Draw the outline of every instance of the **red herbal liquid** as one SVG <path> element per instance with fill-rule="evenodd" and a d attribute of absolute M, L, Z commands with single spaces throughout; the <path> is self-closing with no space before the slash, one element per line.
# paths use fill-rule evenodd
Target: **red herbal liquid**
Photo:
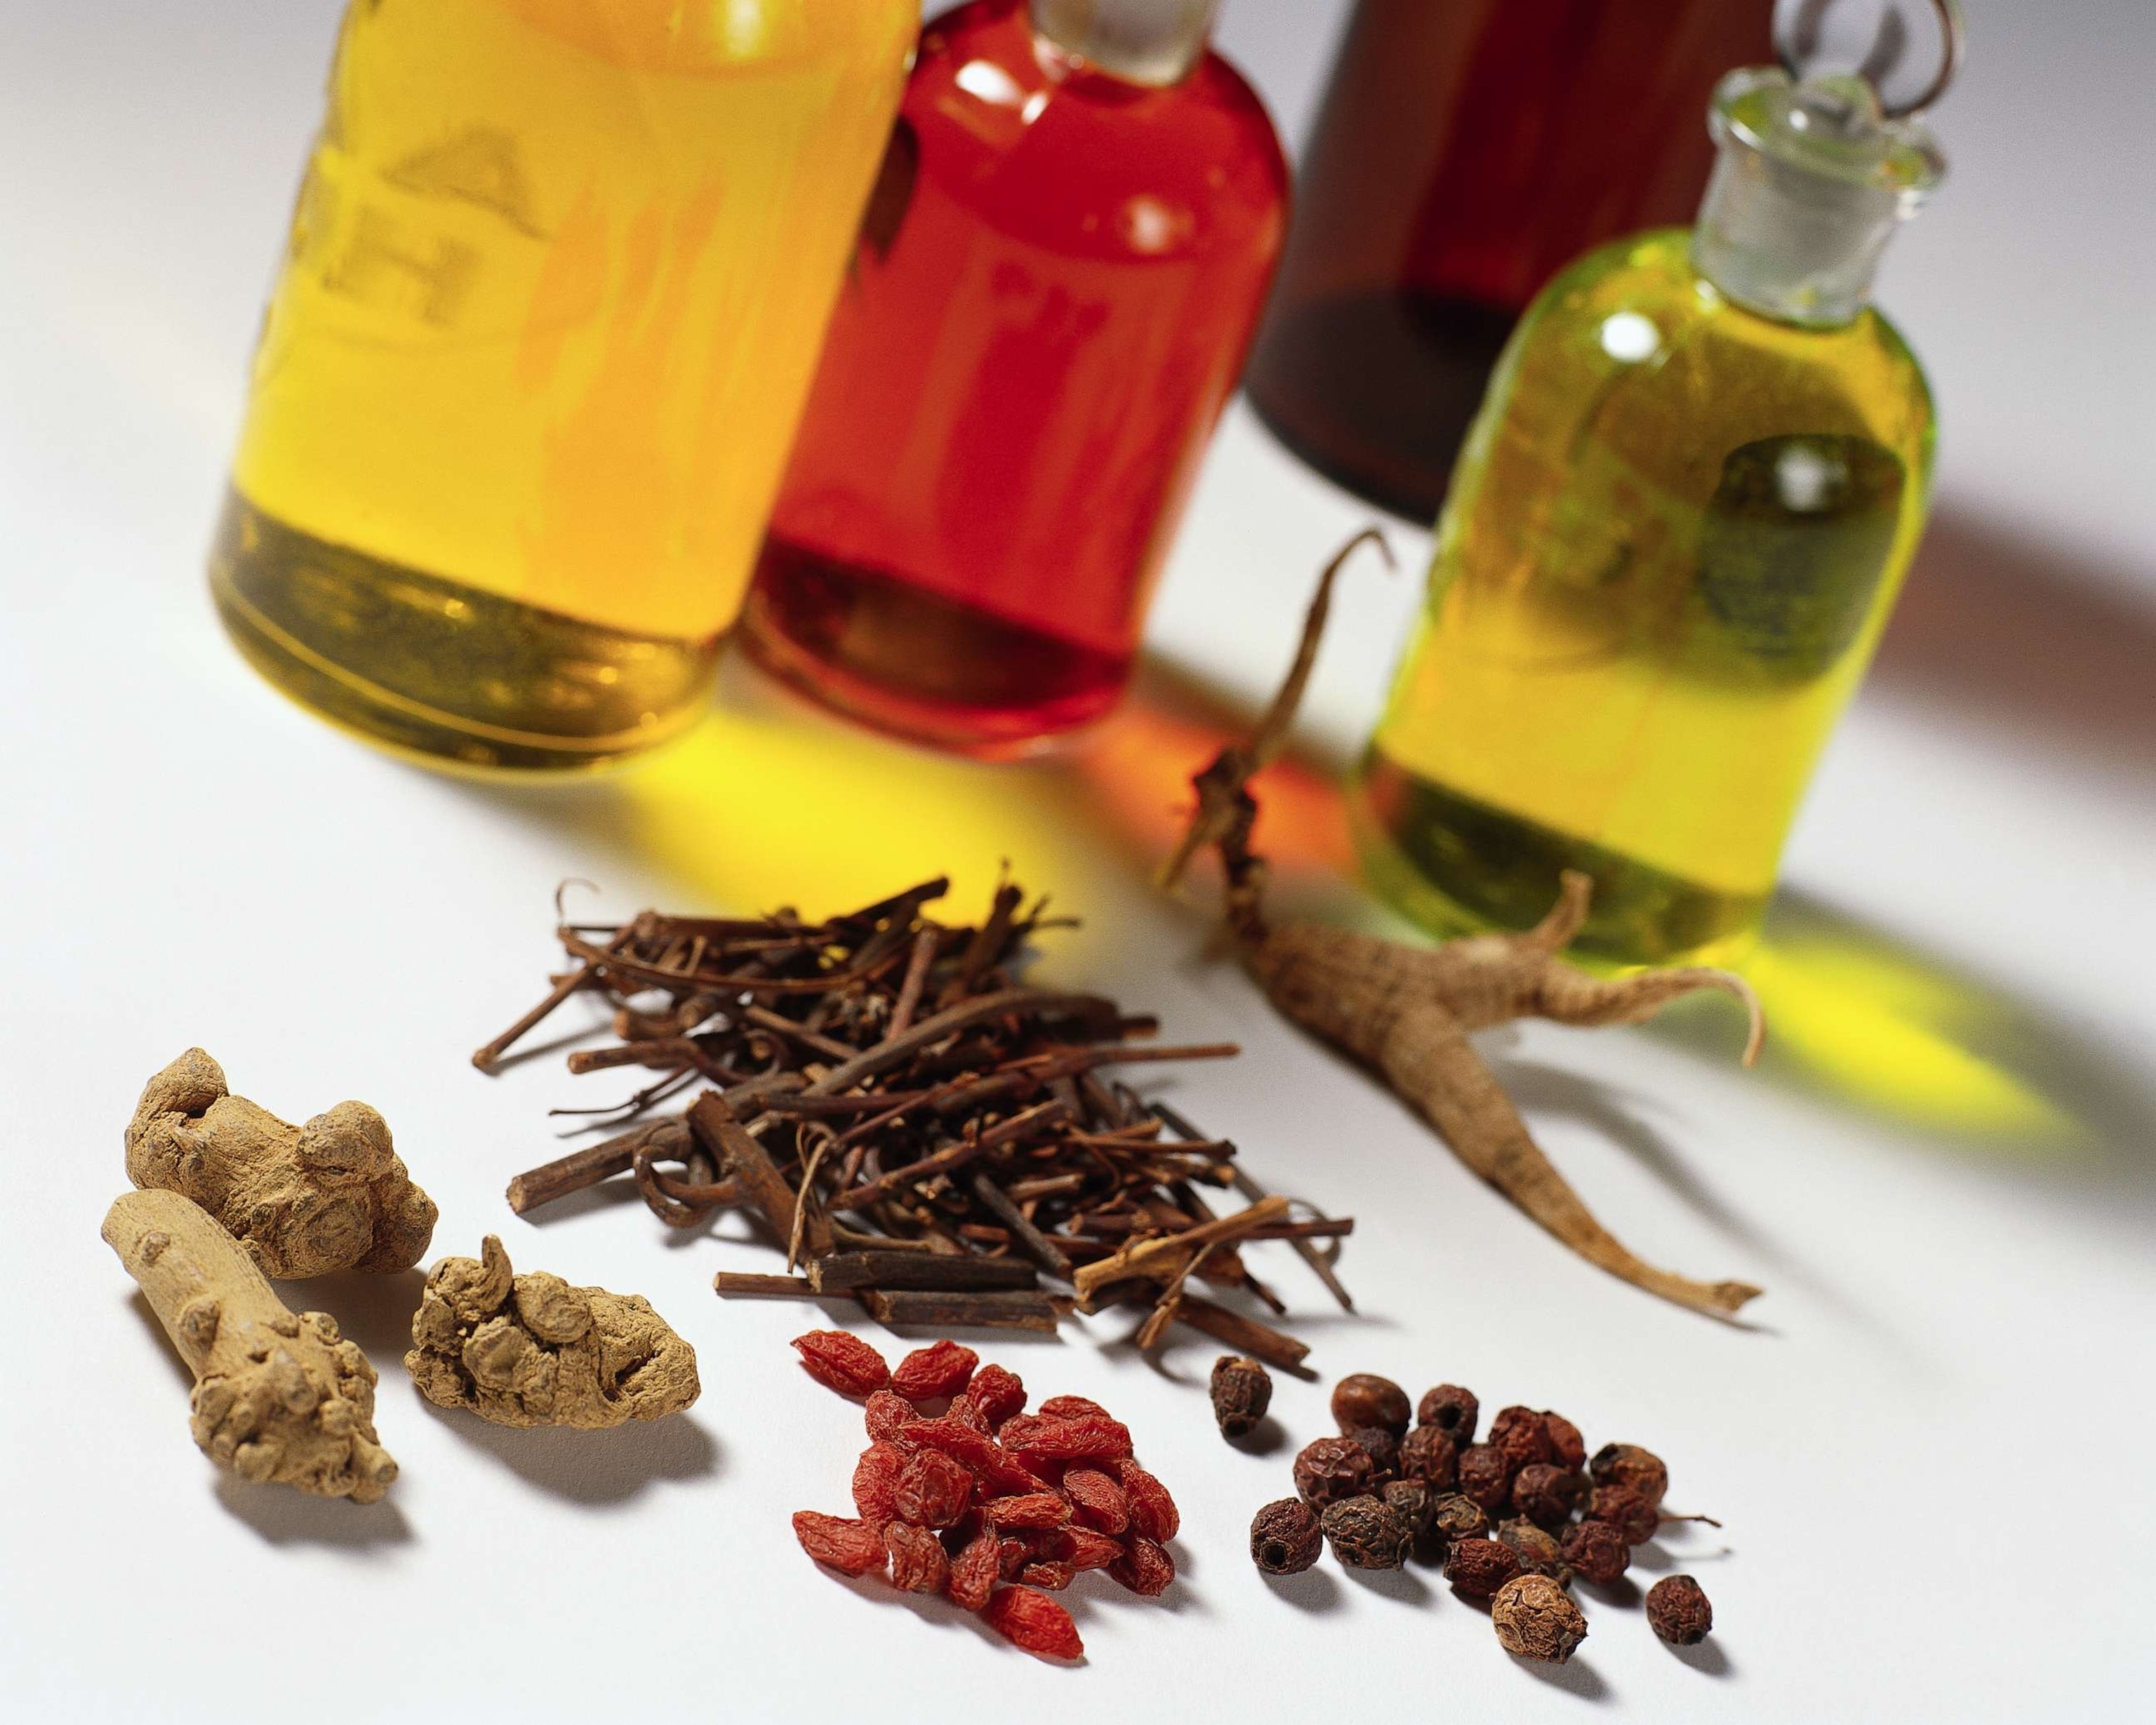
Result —
<path fill-rule="evenodd" d="M 1233 392 L 1284 234 L 1286 170 L 1263 107 L 1231 66 L 1208 51 L 1178 84 L 1154 88 L 1091 69 L 1037 34 L 1020 0 L 978 0 L 929 23 L 850 279 L 832 326 L 746 614 L 748 643 L 761 663 L 828 704 L 891 731 L 979 754 L 1014 754 L 1105 714 L 1128 679 L 1147 600 L 1217 416 Z"/>

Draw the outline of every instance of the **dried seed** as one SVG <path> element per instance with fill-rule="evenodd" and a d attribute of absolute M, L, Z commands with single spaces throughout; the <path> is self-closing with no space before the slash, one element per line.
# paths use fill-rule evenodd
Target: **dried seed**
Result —
<path fill-rule="evenodd" d="M 1399 1476 L 1400 1442 L 1389 1430 L 1381 1427 L 1359 1428 L 1348 1435 L 1363 1447 L 1372 1458 L 1374 1481 L 1378 1483 Z"/>
<path fill-rule="evenodd" d="M 1578 1501 L 1584 1476 L 1570 1473 L 1552 1463 L 1532 1463 L 1521 1468 L 1513 1482 L 1511 1506 L 1518 1512 L 1545 1528 L 1558 1528 L 1568 1523 Z"/>
<path fill-rule="evenodd" d="M 1573 1574 L 1563 1559 L 1560 1542 L 1556 1535 L 1523 1517 L 1506 1521 L 1496 1528 L 1495 1537 L 1518 1556 L 1522 1571 L 1546 1576 L 1563 1585 L 1568 1585 Z"/>
<path fill-rule="evenodd" d="M 1551 1447 L 1553 1461 L 1568 1471 L 1582 1470 L 1586 1466 L 1587 1453 L 1583 1437 L 1578 1427 L 1563 1416 L 1546 1409 L 1542 1416 Z"/>
<path fill-rule="evenodd" d="M 1270 1574 L 1286 1575 L 1301 1573 L 1312 1566 L 1323 1549 L 1320 1517 L 1299 1497 L 1270 1502 L 1258 1512 L 1251 1523 L 1250 1543 L 1252 1559 L 1260 1569 Z"/>
<path fill-rule="evenodd" d="M 1546 1423 L 1541 1413 L 1516 1404 L 1504 1409 L 1492 1420 L 1486 1441 L 1503 1451 L 1515 1472 L 1529 1466 L 1550 1462 L 1553 1453 Z"/>
<path fill-rule="evenodd" d="M 1636 1546 L 1655 1538 L 1661 1520 L 1657 1510 L 1631 1486 L 1613 1482 L 1594 1486 L 1589 1499 L 1588 1512 L 1592 1518 L 1607 1522 L 1617 1528 L 1630 1545 Z"/>
<path fill-rule="evenodd" d="M 1694 1578 L 1684 1574 L 1664 1577 L 1649 1589 L 1645 1603 L 1648 1622 L 1659 1639 L 1671 1645 L 1693 1645 L 1703 1639 L 1712 1630 L 1712 1605 Z"/>
<path fill-rule="evenodd" d="M 1402 1477 L 1424 1482 L 1440 1493 L 1454 1490 L 1458 1478 L 1458 1450 L 1450 1436 L 1438 1425 L 1421 1425 L 1410 1430 L 1399 1443 L 1398 1466 Z"/>
<path fill-rule="evenodd" d="M 1449 1543 L 1481 1537 L 1488 1532 L 1491 1522 L 1481 1506 L 1461 1493 L 1440 1494 L 1433 1506 L 1431 1521 L 1433 1535 Z"/>
<path fill-rule="evenodd" d="M 1394 1382 L 1374 1373 L 1354 1373 L 1341 1379 L 1332 1392 L 1329 1407 L 1342 1433 L 1351 1435 L 1363 1428 L 1379 1427 L 1398 1437 L 1407 1430 L 1409 1422 L 1409 1405 L 1405 1392 Z"/>
<path fill-rule="evenodd" d="M 1408 1523 L 1411 1537 L 1417 1541 L 1426 1538 L 1432 1532 L 1436 1503 L 1440 1494 L 1427 1484 L 1415 1480 L 1395 1480 L 1384 1485 L 1380 1494 L 1386 1503 Z"/>
<path fill-rule="evenodd" d="M 1460 1594 L 1471 1598 L 1488 1599 L 1520 1572 L 1519 1559 L 1511 1548 L 1494 1540 L 1481 1537 L 1455 1540 L 1448 1553 L 1442 1574 Z"/>
<path fill-rule="evenodd" d="M 1509 1502 L 1513 1469 L 1510 1459 L 1501 1447 L 1487 1443 L 1471 1445 L 1460 1455 L 1458 1465 L 1458 1489 L 1492 1514 L 1501 1512 Z"/>
<path fill-rule="evenodd" d="M 1321 1528 L 1337 1561 L 1349 1567 L 1378 1569 L 1402 1568 L 1414 1536 L 1406 1519 L 1378 1496 L 1363 1496 L 1327 1504 L 1321 1517 Z"/>
<path fill-rule="evenodd" d="M 1622 1484 L 1631 1487 L 1652 1507 L 1659 1507 L 1667 1491 L 1668 1476 L 1666 1466 L 1656 1454 L 1636 1445 L 1609 1444 L 1597 1451 L 1589 1466 L 1595 1484 Z"/>
<path fill-rule="evenodd" d="M 1623 1576 L 1630 1562 L 1630 1548 L 1623 1533 L 1609 1522 L 1590 1519 L 1566 1528 L 1560 1538 L 1560 1548 L 1563 1559 L 1582 1579 L 1599 1585 L 1612 1585 Z"/>
<path fill-rule="evenodd" d="M 1321 1438 L 1305 1446 L 1294 1461 L 1292 1473 L 1296 1490 L 1307 1501 L 1321 1509 L 1327 1504 L 1369 1493 L 1377 1481 L 1373 1460 L 1362 1445 L 1348 1437 Z"/>
<path fill-rule="evenodd" d="M 1479 1418 L 1479 1401 L 1472 1392 L 1456 1385 L 1441 1384 L 1425 1392 L 1418 1405 L 1417 1416 L 1419 1425 L 1438 1428 L 1453 1440 L 1456 1450 L 1465 1450 L 1474 1440 Z"/>
<path fill-rule="evenodd" d="M 1544 1662 L 1562 1663 L 1568 1661 L 1589 1632 L 1586 1620 L 1576 1604 L 1556 1582 L 1541 1574 L 1527 1574 L 1501 1584 L 1491 1599 L 1491 1620 L 1500 1644 L 1512 1655 Z"/>
<path fill-rule="evenodd" d="M 1263 1419 L 1270 1404 L 1273 1385 L 1264 1364 L 1246 1356 L 1222 1355 L 1213 1366 L 1209 1384 L 1210 1398 L 1218 1427 L 1224 1436 L 1234 1440 L 1248 1435 Z"/>

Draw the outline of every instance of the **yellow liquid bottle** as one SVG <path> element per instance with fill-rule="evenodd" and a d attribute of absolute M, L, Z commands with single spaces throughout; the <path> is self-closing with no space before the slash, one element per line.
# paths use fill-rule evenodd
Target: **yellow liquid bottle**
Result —
<path fill-rule="evenodd" d="M 1794 84 L 1780 71 L 1743 71 L 1724 80 L 1712 116 L 1722 152 L 1696 230 L 1652 231 L 1590 252 L 1546 288 L 1515 332 L 1454 475 L 1420 619 L 1350 796 L 1371 877 L 1404 911 L 1436 932 L 1532 925 L 1554 901 L 1563 870 L 1584 870 L 1596 890 L 1579 950 L 1608 964 L 1731 961 L 1748 947 L 1774 883 L 1784 839 L 1822 746 L 1861 677 L 1923 527 L 1933 437 L 1933 403 L 1917 360 L 1866 297 L 1886 237 L 1938 179 L 1940 158 L 1917 126 L 1881 121 L 1870 87 L 1852 78 Z"/>
<path fill-rule="evenodd" d="M 743 595 L 819 346 L 903 86 L 918 16 L 911 0 L 353 0 L 331 74 L 327 115 L 300 193 L 283 271 L 263 330 L 210 579 L 226 627 L 252 663 L 285 692 L 367 738 L 446 765 L 548 770 L 600 763 L 664 739 L 693 718 Z"/>

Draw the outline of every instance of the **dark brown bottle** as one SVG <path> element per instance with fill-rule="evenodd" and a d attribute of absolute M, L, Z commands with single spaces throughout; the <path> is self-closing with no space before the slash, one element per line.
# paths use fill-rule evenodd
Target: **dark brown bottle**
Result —
<path fill-rule="evenodd" d="M 1585 249 L 1629 230 L 1689 221 L 1698 203 L 1714 154 L 1702 116 L 1722 73 L 1772 59 L 1770 0 L 1359 0 L 1302 168 L 1298 214 L 1245 388 L 1259 413 L 1283 442 L 1320 471 L 1373 501 L 1415 520 L 1435 519 L 1454 459 L 1513 322 L 1546 280 Z"/>

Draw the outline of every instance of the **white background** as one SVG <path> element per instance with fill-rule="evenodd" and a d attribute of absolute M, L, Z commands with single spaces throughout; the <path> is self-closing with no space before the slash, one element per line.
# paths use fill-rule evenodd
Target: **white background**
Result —
<path fill-rule="evenodd" d="M 1938 118 L 1955 177 L 1890 264 L 1885 297 L 1932 367 L 1946 424 L 1938 521 L 1873 682 L 1833 747 L 1795 838 L 1773 944 L 1789 1013 L 1760 1070 L 1734 1068 L 1735 1029 L 1710 1005 L 1640 1034 L 1523 1029 L 1488 1045 L 1550 1150 L 1622 1237 L 1676 1268 L 1765 1284 L 1752 1327 L 1722 1327 L 1646 1299 L 1563 1254 L 1363 1079 L 1284 1029 L 1209 945 L 1204 888 L 1171 906 L 1144 886 L 1184 773 L 1278 670 L 1312 567 L 1366 512 L 1286 460 L 1240 408 L 1229 416 L 1155 615 L 1155 660 L 1129 716 L 1075 762 L 1001 772 L 927 757 L 824 721 L 734 667 L 713 720 L 679 750 L 612 781 L 550 791 L 452 783 L 370 754 L 305 719 L 258 685 L 220 639 L 199 575 L 255 319 L 316 109 L 336 8 L 327 0 L 0 6 L 0 710 L 7 722 L 0 896 L 16 931 L 0 1020 L 10 1184 L 2 1194 L 0 1706 L 26 1718 L 945 1718 L 1188 1711 L 1193 1717 L 1973 1720 L 2145 1717 L 2155 1667 L 2148 1620 L 2156 1060 L 2149 857 L 2156 853 L 2156 490 L 2149 487 L 2156 177 L 2145 112 L 2156 17 L 2138 3 L 1971 2 L 1971 68 Z M 1327 1376 L 1363 1368 L 1566 1410 L 1594 1440 L 1636 1439 L 1671 1460 L 1675 1498 L 1726 1523 L 1645 1557 L 1701 1575 L 1722 1626 L 1706 1652 L 1673 1656 L 1623 1600 L 1591 1597 L 1592 1639 L 1563 1673 L 1520 1666 L 1428 1572 L 1269 1585 L 1243 1556 L 1243 1528 L 1324 1421 L 1322 1388 L 1281 1383 L 1276 1454 L 1237 1454 L 1215 1437 L 1198 1384 L 1214 1350 L 1178 1344 L 1157 1376 L 1104 1320 L 1060 1343 L 990 1343 L 1034 1389 L 1108 1400 L 1184 1504 L 1183 1580 L 1163 1607 L 1079 1587 L 1086 1666 L 1050 1671 L 998 1646 L 954 1613 L 834 1583 L 798 1553 L 787 1512 L 844 1508 L 858 1416 L 803 1378 L 784 1343 L 814 1313 L 712 1299 L 711 1271 L 773 1267 L 736 1229 L 671 1236 L 633 1202 L 587 1201 L 534 1227 L 502 1205 L 506 1176 L 556 1152 L 544 1109 L 598 1098 L 548 1056 L 487 1082 L 463 1058 L 538 992 L 556 880 L 593 877 L 614 907 L 828 906 L 948 867 L 969 910 L 1003 858 L 1089 922 L 1050 955 L 1052 972 L 1160 1009 L 1171 1035 L 1241 1040 L 1246 1058 L 1173 1079 L 1175 1101 L 1239 1142 L 1260 1177 L 1362 1219 L 1343 1266 L 1365 1316 L 1345 1322 L 1281 1248 L 1273 1272 Z M 706 1394 L 688 1416 L 616 1434 L 506 1433 L 421 1404 L 396 1361 L 418 1277 L 309 1285 L 383 1370 L 378 1425 L 404 1476 L 372 1510 L 221 1480 L 185 1436 L 185 1375 L 95 1230 L 123 1179 L 119 1132 L 144 1077 L 192 1042 L 217 1054 L 239 1090 L 295 1118 L 351 1095 L 377 1103 L 443 1212 L 440 1251 L 499 1229 L 520 1264 L 649 1296 L 699 1348 Z M 1322 768 L 1368 724 L 1414 582 L 1353 581 L 1307 726 Z M 1332 0 L 1230 0 L 1223 37 L 1299 127 L 1343 8 Z M 1305 770 L 1275 793 L 1287 893 L 1353 915 L 1331 805 Z"/>

